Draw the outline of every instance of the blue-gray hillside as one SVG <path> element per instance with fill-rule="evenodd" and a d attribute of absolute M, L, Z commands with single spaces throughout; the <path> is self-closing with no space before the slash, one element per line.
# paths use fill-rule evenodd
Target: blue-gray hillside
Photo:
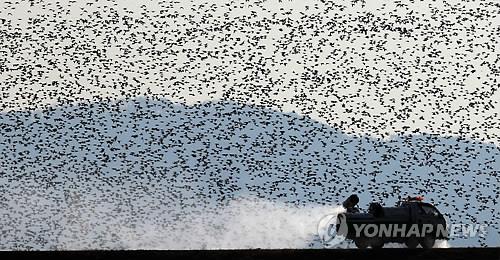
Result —
<path fill-rule="evenodd" d="M 138 98 L 133 100 L 107 101 L 49 108 L 42 111 L 13 111 L 0 114 L 0 172 L 2 243 L 3 248 L 22 248 L 28 244 L 41 248 L 56 248 L 65 241 L 81 239 L 84 247 L 114 239 L 112 230 L 116 226 L 135 227 L 141 223 L 158 223 L 167 227 L 187 215 L 203 215 L 227 204 L 234 199 L 250 197 L 296 205 L 336 205 L 351 193 L 360 193 L 363 206 L 375 199 L 391 206 L 400 196 L 419 194 L 437 205 L 451 223 L 483 223 L 491 225 L 488 237 L 453 241 L 457 244 L 498 246 L 499 220 L 500 149 L 496 146 L 462 138 L 418 133 L 406 136 L 393 136 L 386 140 L 362 136 L 351 136 L 307 117 L 227 101 L 211 102 L 190 106 L 173 103 L 165 99 Z M 78 219 L 88 219 L 83 225 Z"/>

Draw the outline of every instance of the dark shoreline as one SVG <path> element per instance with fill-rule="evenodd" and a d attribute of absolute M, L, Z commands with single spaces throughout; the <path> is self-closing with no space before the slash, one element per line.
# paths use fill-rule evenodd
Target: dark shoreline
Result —
<path fill-rule="evenodd" d="M 434 259 L 471 259 L 476 260 L 491 259 L 500 260 L 500 247 L 495 248 L 459 248 L 437 249 L 419 249 L 391 248 L 375 250 L 341 249 L 255 249 L 233 250 L 142 250 L 92 251 L 30 251 L 0 252 L 0 259 L 44 259 L 48 257 L 52 259 L 70 259 L 74 260 L 79 259 L 139 259 L 202 259 L 206 260 L 211 259 L 274 259 L 280 258 L 293 259 L 310 259 L 314 260 L 323 259 L 337 260 L 348 259 L 417 259 L 421 260 Z"/>

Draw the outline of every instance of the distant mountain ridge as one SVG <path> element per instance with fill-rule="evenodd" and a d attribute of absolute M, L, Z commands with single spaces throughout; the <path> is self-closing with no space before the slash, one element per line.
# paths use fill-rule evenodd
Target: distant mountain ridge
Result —
<path fill-rule="evenodd" d="M 352 193 L 360 194 L 362 207 L 373 200 L 389 204 L 394 203 L 399 195 L 419 194 L 437 205 L 451 223 L 486 223 L 490 225 L 490 235 L 485 238 L 474 238 L 456 242 L 460 244 L 498 246 L 499 222 L 500 147 L 458 137 L 445 137 L 427 134 L 393 136 L 387 141 L 364 136 L 350 136 L 308 117 L 225 101 L 209 102 L 191 106 L 174 103 L 163 99 L 137 98 L 112 102 L 98 102 L 56 107 L 41 111 L 12 111 L 0 114 L 0 187 L 4 195 L 1 203 L 2 223 L 5 227 L 2 248 L 22 248 L 22 241 L 34 240 L 40 248 L 53 248 L 61 234 L 78 239 L 77 232 L 65 230 L 65 226 L 78 225 L 78 218 L 87 214 L 86 205 L 94 205 L 95 216 L 107 216 L 91 220 L 103 229 L 107 220 L 118 220 L 123 226 L 146 220 L 154 222 L 159 218 L 167 224 L 181 214 L 215 209 L 234 199 L 252 197 L 294 205 L 335 205 Z M 109 238 L 92 237 L 100 232 L 89 225 L 86 237 L 90 241 L 104 241 Z"/>

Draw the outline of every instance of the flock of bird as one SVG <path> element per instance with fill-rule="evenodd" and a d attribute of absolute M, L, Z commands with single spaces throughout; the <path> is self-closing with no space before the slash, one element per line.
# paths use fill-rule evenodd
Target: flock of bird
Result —
<path fill-rule="evenodd" d="M 310 205 L 337 205 L 350 194 L 359 193 L 363 203 L 379 201 L 385 204 L 395 203 L 399 195 L 423 195 L 446 215 L 449 223 L 479 223 L 489 225 L 486 237 L 458 238 L 453 243 L 466 246 L 498 246 L 500 231 L 500 200 L 499 39 L 498 17 L 500 5 L 494 1 L 324 1 L 147 1 L 91 1 L 13 0 L 0 3 L 0 195 L 0 249 L 68 249 L 129 247 L 123 241 L 132 237 L 139 240 L 150 231 L 146 226 L 165 232 L 163 239 L 175 240 L 179 230 L 207 215 L 217 219 L 217 211 L 240 198 L 254 197 L 300 207 Z M 212 225 L 225 225 L 215 220 Z"/>

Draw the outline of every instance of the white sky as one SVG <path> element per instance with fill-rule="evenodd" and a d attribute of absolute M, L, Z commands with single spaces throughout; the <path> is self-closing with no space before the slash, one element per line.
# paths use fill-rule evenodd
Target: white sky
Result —
<path fill-rule="evenodd" d="M 105 96 L 115 99 L 137 96 L 158 95 L 172 101 L 190 104 L 223 99 L 266 106 L 280 111 L 306 114 L 317 120 L 342 129 L 346 132 L 386 137 L 399 132 L 410 133 L 414 131 L 461 136 L 500 144 L 499 91 L 498 59 L 499 55 L 499 10 L 494 1 L 435 1 L 402 1 L 400 6 L 391 1 L 370 1 L 366 6 L 348 1 L 334 1 L 338 6 L 317 1 L 266 1 L 260 5 L 242 1 L 51 1 L 38 1 L 32 7 L 29 1 L 0 2 L 0 17 L 10 22 L 0 24 L 3 35 L 0 41 L 0 63 L 3 70 L 0 74 L 1 110 L 40 109 L 44 104 L 57 105 L 66 102 L 77 102 Z M 411 38 L 383 28 L 383 25 L 404 28 L 411 32 Z M 374 19 L 365 24 L 358 19 L 371 14 Z M 316 83 L 311 79 L 313 70 L 324 82 Z M 375 29 L 363 34 L 354 28 Z M 124 16 L 132 26 L 127 28 Z"/>

